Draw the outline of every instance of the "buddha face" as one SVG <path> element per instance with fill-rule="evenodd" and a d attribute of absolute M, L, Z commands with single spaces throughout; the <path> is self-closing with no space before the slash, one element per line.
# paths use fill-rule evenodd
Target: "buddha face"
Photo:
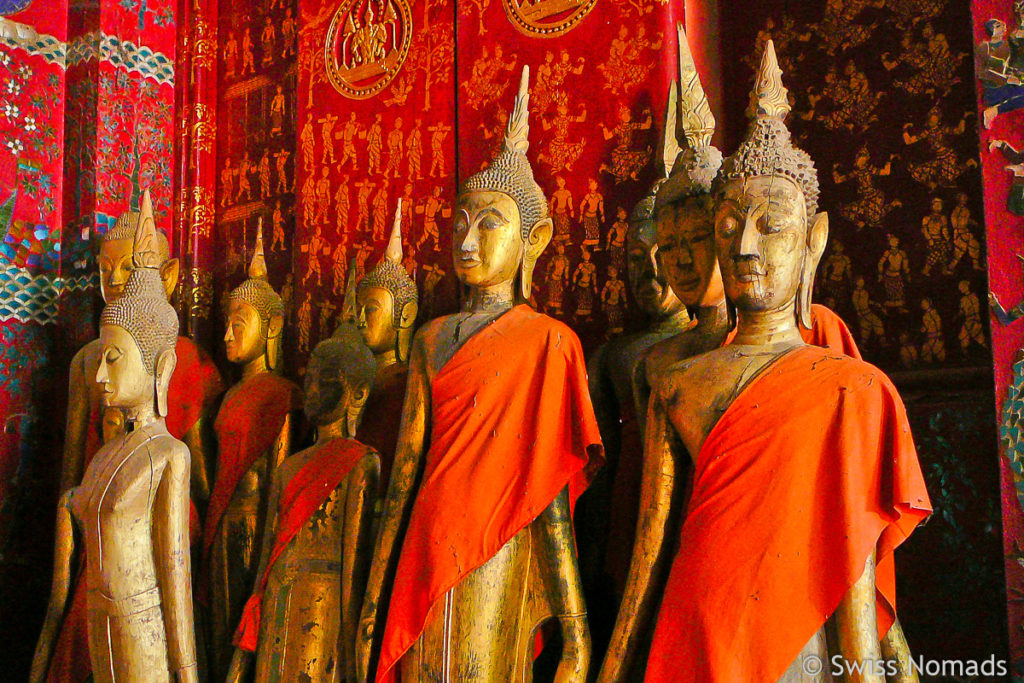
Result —
<path fill-rule="evenodd" d="M 454 220 L 453 243 L 453 258 L 456 275 L 465 285 L 472 287 L 488 287 L 510 282 L 515 278 L 524 255 L 524 242 L 521 235 L 521 222 L 518 207 L 514 200 L 504 193 L 492 191 L 471 191 L 460 195 L 457 201 Z"/>
<path fill-rule="evenodd" d="M 245 364 L 257 359 L 266 352 L 266 339 L 263 334 L 262 323 L 259 313 L 251 304 L 239 299 L 232 299 L 229 304 L 224 339 L 227 359 L 232 363 Z"/>
<path fill-rule="evenodd" d="M 763 311 L 778 310 L 794 302 L 800 286 L 805 258 L 809 257 L 805 198 L 801 190 L 794 182 L 781 176 L 760 176 L 730 180 L 725 186 L 715 216 L 716 251 L 727 296 L 740 311 Z"/>
<path fill-rule="evenodd" d="M 661 207 L 658 212 L 656 221 L 658 252 L 658 259 L 673 293 L 688 307 L 714 305 L 724 298 L 722 278 L 715 250 L 714 220 L 704 200 L 699 197 L 688 197 L 680 201 Z"/>
<path fill-rule="evenodd" d="M 345 391 L 345 384 L 341 376 L 341 370 L 331 357 L 320 348 L 314 350 L 307 368 L 304 385 L 304 413 L 312 424 L 323 425 L 334 423 L 344 415 L 343 399 Z"/>
<path fill-rule="evenodd" d="M 634 299 L 646 315 L 657 318 L 665 317 L 679 311 L 683 305 L 669 286 L 659 262 L 658 247 L 653 222 L 646 219 L 639 224 L 631 224 L 627 236 L 627 278 Z"/>
<path fill-rule="evenodd" d="M 365 342 L 375 355 L 396 349 L 397 333 L 394 323 L 394 297 L 387 289 L 376 286 L 360 287 L 357 293 L 357 316 L 356 321 L 357 327 Z"/>
<path fill-rule="evenodd" d="M 116 325 L 102 325 L 100 331 L 101 353 L 95 381 L 101 385 L 104 406 L 120 408 L 135 408 L 154 401 L 154 378 L 145 366 L 137 343 L 128 331 Z"/>
<path fill-rule="evenodd" d="M 101 242 L 98 258 L 101 294 L 105 303 L 111 303 L 119 298 L 132 270 L 134 270 L 133 257 L 133 239 L 121 239 L 119 240 L 105 240 Z"/>

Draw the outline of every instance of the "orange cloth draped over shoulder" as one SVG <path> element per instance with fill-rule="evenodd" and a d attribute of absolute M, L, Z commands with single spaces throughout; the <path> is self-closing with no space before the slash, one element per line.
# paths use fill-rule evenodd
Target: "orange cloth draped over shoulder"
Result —
<path fill-rule="evenodd" d="M 292 382 L 272 372 L 263 372 L 239 383 L 229 391 L 222 404 L 214 425 L 218 440 L 219 449 L 216 478 L 208 506 L 203 538 L 203 550 L 207 553 L 215 537 L 220 522 L 243 475 L 264 452 L 272 446 L 282 427 L 288 414 L 301 408 L 301 390 Z"/>
<path fill-rule="evenodd" d="M 589 395 L 584 359 L 578 338 L 567 326 L 524 305 L 518 305 L 472 336 L 434 377 L 431 386 L 431 436 L 422 479 L 410 517 L 395 576 L 376 680 L 389 680 L 394 666 L 422 632 L 432 606 L 474 569 L 480 567 L 520 531 L 537 518 L 567 485 L 573 504 L 602 460 L 600 436 Z"/>
<path fill-rule="evenodd" d="M 219 371 L 207 353 L 188 337 L 178 337 L 176 345 L 176 366 L 170 382 L 166 423 L 168 432 L 180 441 L 223 390 L 223 384 Z M 49 683 L 83 683 L 92 672 L 87 636 L 86 617 L 86 592 L 84 564 L 74 583 L 70 606 L 62 623 L 48 674 Z M 89 420 L 87 429 L 83 473 L 102 444 L 102 408 L 99 396 L 90 392 Z M 190 537 L 195 544 L 201 537 L 201 523 L 195 503 L 190 501 L 189 521 Z M 87 382 L 93 382 L 95 377 L 85 377 Z"/>
<path fill-rule="evenodd" d="M 263 596 L 272 568 L 298 532 L 338 487 L 356 464 L 374 449 L 352 439 L 335 438 L 316 448 L 316 454 L 294 474 L 281 494 L 277 513 L 276 534 L 267 565 L 257 584 L 257 588 L 246 604 L 234 640 L 236 646 L 253 653 L 257 649 Z"/>
<path fill-rule="evenodd" d="M 647 682 L 676 681 L 771 683 L 777 681 L 863 573 L 866 560 L 875 550 L 879 638 L 883 638 L 895 619 L 894 550 L 932 510 L 902 401 L 887 376 L 869 364 L 805 345 L 779 358 L 739 394 L 710 432 L 695 461 L 693 491 L 657 622 L 646 677 Z"/>

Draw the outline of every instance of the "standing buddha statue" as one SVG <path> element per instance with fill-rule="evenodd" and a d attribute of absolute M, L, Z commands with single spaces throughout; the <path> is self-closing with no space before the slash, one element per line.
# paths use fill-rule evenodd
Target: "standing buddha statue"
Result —
<path fill-rule="evenodd" d="M 301 389 L 277 373 L 284 323 L 282 300 L 268 282 L 260 224 L 247 279 L 228 296 L 225 342 L 227 360 L 242 367 L 242 379 L 226 393 L 214 425 L 219 447 L 216 474 L 204 527 L 203 544 L 207 585 L 202 586 L 208 597 L 210 613 L 210 676 L 218 681 L 224 678 L 233 653 L 232 639 L 246 601 L 252 593 L 270 486 L 276 468 L 290 452 L 295 414 L 301 407 Z"/>
<path fill-rule="evenodd" d="M 600 455 L 600 438 L 586 386 L 585 368 L 579 340 L 568 327 L 515 300 L 529 301 L 535 264 L 553 234 L 546 201 L 528 162 L 528 67 L 524 70 L 502 150 L 489 167 L 468 179 L 459 190 L 454 218 L 453 257 L 456 274 L 468 291 L 461 313 L 435 319 L 416 332 L 410 354 L 409 383 L 402 415 L 398 448 L 372 563 L 357 648 L 360 681 L 374 675 L 372 654 L 379 649 L 374 680 L 390 680 L 397 672 L 406 683 L 439 680 L 502 682 L 530 678 L 537 626 L 557 617 L 563 638 L 558 680 L 584 682 L 590 662 L 590 642 L 572 531 L 570 510 Z"/>
<path fill-rule="evenodd" d="M 784 123 L 789 107 L 771 40 L 767 42 L 750 108 L 754 118 L 747 139 L 723 165 L 717 184 L 714 239 L 724 290 L 737 315 L 737 331 L 725 346 L 672 365 L 653 389 L 646 433 L 641 519 L 624 600 L 599 681 L 620 681 L 646 625 L 653 620 L 654 633 L 646 670 L 646 681 L 698 680 L 761 683 L 832 680 L 830 666 L 814 672 L 803 666 L 809 656 L 829 664 L 838 655 L 848 662 L 894 661 L 903 681 L 917 679 L 908 669 L 909 652 L 895 617 L 894 550 L 931 510 L 901 399 L 886 375 L 863 361 L 804 342 L 799 327 L 811 327 L 811 287 L 827 238 L 827 214 L 817 212 L 818 182 L 812 159 L 792 145 Z M 692 490 L 684 514 L 682 492 L 692 465 Z M 667 533 L 681 516 L 679 536 L 674 542 Z M 858 680 L 883 683 L 877 669 Z"/>
<path fill-rule="evenodd" d="M 642 413 L 635 408 L 632 383 L 635 365 L 645 350 L 659 341 L 680 333 L 691 324 L 686 308 L 669 286 L 658 252 L 653 217 L 655 195 L 672 170 L 678 148 L 676 137 L 676 86 L 674 82 L 669 88 L 663 136 L 661 172 L 658 179 L 630 213 L 626 235 L 626 257 L 627 279 L 633 299 L 647 318 L 647 326 L 640 331 L 611 339 L 597 349 L 588 361 L 590 392 L 605 448 L 607 463 L 588 490 L 576 519 L 582 570 L 588 605 L 594 613 L 591 622 L 596 627 L 614 622 L 616 605 L 622 594 L 636 520 L 642 459 Z M 608 635 L 599 631 L 594 634 L 599 646 Z M 607 615 L 595 611 L 608 609 Z"/>
<path fill-rule="evenodd" d="M 201 537 L 201 514 L 209 497 L 211 455 L 210 414 L 223 386 L 219 372 L 208 354 L 190 338 L 179 336 L 175 344 L 176 367 L 169 386 L 168 411 L 165 421 L 168 432 L 188 446 L 191 458 L 191 498 L 189 524 L 191 541 L 196 545 Z M 100 446 L 124 433 L 125 419 L 122 411 L 115 407 L 104 407 L 102 389 L 95 379 L 100 360 L 101 341 L 95 338 L 78 351 L 71 362 L 66 427 L 60 487 L 65 491 L 81 483 L 83 474 Z M 50 668 L 49 681 L 86 680 L 91 672 L 85 613 L 86 598 L 83 579 L 76 575 L 73 579 L 72 596 L 68 613 L 62 622 Z M 134 268 L 133 247 L 141 216 L 139 212 L 129 211 L 122 214 L 101 239 L 98 257 L 101 296 L 109 306 L 119 299 Z M 155 240 L 158 263 L 157 271 L 165 297 L 169 298 L 176 288 L 179 275 L 179 260 L 170 256 L 166 234 L 157 229 Z"/>
<path fill-rule="evenodd" d="M 285 459 L 274 475 L 255 591 L 247 603 L 235 638 L 236 648 L 227 682 L 244 683 L 255 658 L 255 683 L 290 683 L 294 681 L 355 681 L 354 645 L 372 549 L 374 509 L 378 494 L 380 463 L 375 451 L 354 438 L 375 379 L 375 359 L 355 328 L 344 323 L 334 336 L 318 344 L 312 352 L 305 380 L 305 414 L 316 429 L 315 445 Z"/>
<path fill-rule="evenodd" d="M 50 671 L 58 631 L 65 616 L 76 566 L 84 555 L 84 584 L 87 591 L 86 620 L 93 681 L 104 683 L 119 681 L 198 681 L 193 621 L 189 541 L 189 503 L 190 455 L 186 445 L 169 434 L 164 420 L 169 411 L 169 386 L 175 369 L 178 320 L 161 284 L 160 268 L 164 260 L 153 218 L 150 197 L 146 191 L 133 245 L 132 270 L 119 297 L 105 307 L 101 319 L 96 381 L 100 386 L 105 406 L 123 411 L 127 431 L 104 445 L 92 457 L 79 485 L 63 492 L 58 508 L 54 577 L 49 606 L 32 667 L 31 682 L 42 683 Z"/>
<path fill-rule="evenodd" d="M 407 382 L 409 354 L 413 337 L 413 327 L 418 311 L 418 298 L 416 285 L 403 265 L 403 253 L 401 227 L 402 201 L 400 197 L 389 242 L 381 261 L 358 282 L 356 292 L 356 324 L 366 343 L 375 356 L 377 368 L 374 390 L 369 399 L 358 438 L 379 452 L 381 459 L 381 478 L 384 483 L 388 481 L 395 453 L 398 431 L 395 418 L 401 413 Z"/>

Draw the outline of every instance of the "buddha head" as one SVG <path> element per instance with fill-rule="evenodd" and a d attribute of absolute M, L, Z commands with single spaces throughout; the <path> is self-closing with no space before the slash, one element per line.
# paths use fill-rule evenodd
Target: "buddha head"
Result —
<path fill-rule="evenodd" d="M 100 322 L 100 359 L 95 380 L 101 385 L 105 407 L 124 409 L 129 415 L 151 407 L 159 416 L 166 416 L 168 387 L 176 362 L 175 348 L 178 331 L 178 316 L 168 301 L 160 267 L 165 261 L 155 225 L 150 197 L 147 190 L 143 196 L 141 210 L 133 242 L 132 269 L 120 295 L 103 309 Z"/>
<path fill-rule="evenodd" d="M 453 258 L 456 275 L 463 284 L 471 288 L 482 288 L 511 283 L 518 279 L 518 297 L 524 301 L 530 300 L 533 274 L 537 260 L 552 238 L 552 224 L 543 192 L 535 180 L 526 154 L 529 144 L 528 138 L 529 68 L 525 65 L 512 113 L 509 117 L 502 150 L 487 168 L 468 179 L 460 188 L 455 209 L 453 232 Z"/>
<path fill-rule="evenodd" d="M 275 370 L 279 363 L 284 321 L 283 301 L 268 283 L 262 236 L 262 219 L 260 219 L 254 251 L 248 272 L 248 278 L 230 293 L 227 300 L 226 330 L 224 338 L 227 358 L 231 362 L 244 366 L 263 358 L 268 369 Z"/>
<path fill-rule="evenodd" d="M 127 211 L 120 215 L 113 227 L 104 234 L 101 241 L 97 260 L 100 274 L 100 289 L 103 300 L 108 305 L 120 297 L 134 267 L 133 254 L 134 243 L 137 230 L 140 224 L 141 212 Z M 168 299 L 172 295 L 177 285 L 179 274 L 179 260 L 169 258 L 169 245 L 167 237 L 162 231 L 157 230 L 155 239 L 157 256 L 159 260 L 159 275 Z"/>
<path fill-rule="evenodd" d="M 700 82 L 683 29 L 678 27 L 679 60 L 678 72 L 680 87 L 678 107 L 673 110 L 675 82 L 670 90 L 669 119 L 666 123 L 666 136 L 678 125 L 682 131 L 683 147 L 673 159 L 666 159 L 670 175 L 658 188 L 653 208 L 660 266 L 674 294 L 690 309 L 718 304 L 725 298 L 718 261 L 715 253 L 712 186 L 722 163 L 722 153 L 710 144 L 715 128 L 715 121 Z"/>
<path fill-rule="evenodd" d="M 813 162 L 805 152 L 793 146 L 784 121 L 790 109 L 772 41 L 768 40 L 765 46 L 749 111 L 752 121 L 747 137 L 736 152 L 725 161 L 719 180 L 715 218 L 716 249 L 727 297 L 738 310 L 751 312 L 779 310 L 791 305 L 804 328 L 811 328 L 811 298 L 814 275 L 827 241 L 828 227 L 827 213 L 817 211 L 818 179 Z"/>
<path fill-rule="evenodd" d="M 343 323 L 331 337 L 317 344 L 311 354 L 305 377 L 304 392 L 305 401 L 304 408 L 305 415 L 314 426 L 331 425 L 343 420 L 349 437 L 356 435 L 360 419 L 373 385 L 376 369 L 374 355 L 365 344 L 359 331 L 351 324 Z"/>
<path fill-rule="evenodd" d="M 401 227 L 402 199 L 399 199 L 389 243 L 381 260 L 356 286 L 355 322 L 369 349 L 379 358 L 394 351 L 398 362 L 407 362 L 413 334 L 413 327 L 418 311 L 418 295 L 416 285 L 402 264 L 403 254 Z"/>

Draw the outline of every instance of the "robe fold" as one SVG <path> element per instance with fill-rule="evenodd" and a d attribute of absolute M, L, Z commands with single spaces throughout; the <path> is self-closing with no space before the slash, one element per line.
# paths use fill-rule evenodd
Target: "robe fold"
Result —
<path fill-rule="evenodd" d="M 181 441 L 189 430 L 223 391 L 223 384 L 219 371 L 207 353 L 190 338 L 178 336 L 176 347 L 176 366 L 169 385 L 166 424 L 168 432 Z M 52 683 L 83 683 L 92 672 L 86 629 L 86 592 L 84 564 L 76 577 L 69 600 L 70 606 L 61 627 L 48 674 L 48 681 Z M 90 400 L 83 467 L 83 473 L 102 444 L 102 422 L 103 410 L 99 392 L 89 392 Z M 194 545 L 201 537 L 202 526 L 195 503 L 190 500 L 189 519 L 190 539 Z M 89 382 L 96 380 L 94 376 L 84 378 Z"/>
<path fill-rule="evenodd" d="M 590 400 L 582 350 L 578 338 L 567 326 L 520 304 L 474 334 L 437 373 L 431 383 L 431 434 L 421 482 L 411 511 L 392 590 L 376 681 L 386 681 L 392 669 L 421 633 L 431 608 L 463 578 L 495 555 L 509 540 L 538 517 L 567 485 L 572 503 L 579 497 L 602 458 L 599 431 Z"/>
<path fill-rule="evenodd" d="M 715 682 L 775 683 L 827 619 L 860 576 L 871 551 L 876 551 L 877 620 L 881 639 L 895 619 L 894 550 L 932 510 L 901 399 L 886 375 L 867 363 L 805 345 L 786 354 L 763 371 L 735 399 L 709 433 L 695 461 L 693 490 L 656 626 L 646 677 L 649 682 L 684 680 Z"/>
<path fill-rule="evenodd" d="M 235 646 L 253 653 L 257 648 L 263 596 L 272 568 L 298 532 L 338 487 L 356 464 L 369 453 L 373 452 L 371 448 L 355 440 L 338 438 L 333 439 L 318 447 L 316 454 L 297 471 L 288 482 L 280 496 L 277 514 L 276 533 L 267 566 L 257 582 L 256 589 L 246 604 L 235 637 Z"/>
<path fill-rule="evenodd" d="M 207 511 L 203 539 L 203 552 L 209 552 L 222 517 L 229 505 L 239 481 L 260 456 L 272 446 L 282 427 L 288 414 L 301 408 L 301 391 L 294 383 L 271 372 L 263 372 L 241 382 L 232 389 L 223 401 L 214 426 L 218 439 L 219 450 L 216 476 Z"/>

